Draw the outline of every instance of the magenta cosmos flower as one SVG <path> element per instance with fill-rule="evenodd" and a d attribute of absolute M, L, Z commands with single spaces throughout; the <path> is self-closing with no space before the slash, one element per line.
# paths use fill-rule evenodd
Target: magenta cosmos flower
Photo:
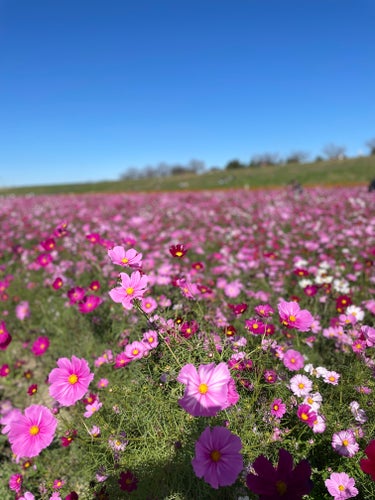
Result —
<path fill-rule="evenodd" d="M 13 453 L 19 457 L 33 457 L 39 455 L 42 450 L 50 445 L 53 439 L 57 425 L 57 420 L 46 406 L 38 405 L 32 405 L 25 409 L 24 415 L 19 415 L 17 419 L 10 422 L 10 428 L 8 436 L 11 447 Z"/>
<path fill-rule="evenodd" d="M 199 365 L 198 371 L 193 364 L 187 364 L 181 370 L 176 380 L 186 385 L 184 396 L 179 401 L 180 406 L 186 411 L 193 416 L 213 416 L 223 409 L 237 402 L 238 398 L 234 397 L 235 387 L 233 388 L 234 383 L 226 363 L 222 362 L 216 366 L 214 362 L 206 365 Z"/>
<path fill-rule="evenodd" d="M 68 358 L 60 358 L 57 362 L 58 368 L 55 368 L 50 372 L 48 380 L 51 385 L 49 388 L 50 395 L 63 406 L 69 406 L 73 405 L 84 396 L 88 389 L 89 385 L 94 378 L 94 374 L 90 373 L 90 369 L 88 363 L 85 359 L 76 358 L 73 354 L 71 362 Z"/>
<path fill-rule="evenodd" d="M 308 331 L 313 323 L 314 319 L 310 312 L 306 310 L 301 310 L 299 304 L 294 301 L 288 302 L 281 300 L 278 305 L 278 310 L 280 318 L 281 323 L 288 328 L 295 328 L 300 331 Z"/>
<path fill-rule="evenodd" d="M 358 490 L 355 486 L 355 480 L 347 475 L 345 472 L 339 473 L 335 472 L 331 474 L 329 479 L 325 480 L 325 485 L 328 491 L 334 498 L 334 500 L 345 500 L 354 497 L 358 495 Z"/>
<path fill-rule="evenodd" d="M 195 456 L 192 461 L 194 471 L 197 477 L 202 478 L 215 489 L 221 486 L 228 486 L 233 484 L 236 480 L 243 468 L 243 459 L 240 451 L 242 447 L 241 439 L 236 435 L 232 434 L 226 427 L 217 427 L 211 428 L 207 427 L 200 436 L 195 446 Z"/>
<path fill-rule="evenodd" d="M 125 309 L 132 309 L 132 300 L 136 298 L 141 299 L 146 290 L 148 280 L 147 276 L 143 275 L 143 277 L 139 271 L 136 271 L 131 274 L 130 278 L 126 273 L 120 273 L 121 281 L 121 286 L 115 288 L 110 291 L 109 294 L 113 301 L 117 303 L 121 303 Z"/>
<path fill-rule="evenodd" d="M 311 472 L 311 468 L 307 460 L 303 460 L 297 464 L 293 470 L 293 458 L 291 454 L 284 449 L 280 449 L 278 465 L 275 469 L 271 462 L 262 455 L 261 455 L 254 461 L 253 466 L 256 474 L 248 473 L 246 481 L 248 488 L 253 492 L 259 495 L 262 500 L 286 500 L 301 500 L 304 495 L 308 494 L 311 490 L 313 485 L 310 479 Z"/>
<path fill-rule="evenodd" d="M 368 445 L 365 450 L 365 455 L 366 453 L 367 457 L 360 460 L 360 467 L 362 471 L 370 475 L 373 481 L 375 481 L 375 440 L 372 440 Z"/>

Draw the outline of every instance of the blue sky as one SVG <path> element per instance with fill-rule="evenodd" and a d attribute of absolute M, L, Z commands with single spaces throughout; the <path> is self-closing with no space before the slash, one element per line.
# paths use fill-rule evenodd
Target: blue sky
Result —
<path fill-rule="evenodd" d="M 375 2 L 371 0 L 110 0 L 0 0 L 0 187 L 108 180 L 115 180 L 130 166 L 156 165 L 161 162 L 186 164 L 192 158 L 204 160 L 207 166 L 222 166 L 234 157 L 246 162 L 254 155 L 270 151 L 285 156 L 296 150 L 308 151 L 314 158 L 329 143 L 346 146 L 348 156 L 355 156 L 375 134 Z"/>

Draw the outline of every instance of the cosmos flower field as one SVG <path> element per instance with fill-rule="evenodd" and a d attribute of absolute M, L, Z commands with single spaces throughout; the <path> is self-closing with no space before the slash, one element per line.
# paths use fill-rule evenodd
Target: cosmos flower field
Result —
<path fill-rule="evenodd" d="M 10 499 L 202 499 L 367 499 L 375 497 L 375 356 L 375 198 L 363 187 L 345 188 L 307 188 L 300 195 L 286 190 L 239 190 L 149 194 L 78 195 L 1 197 L 0 211 L 0 407 L 1 499 Z"/>

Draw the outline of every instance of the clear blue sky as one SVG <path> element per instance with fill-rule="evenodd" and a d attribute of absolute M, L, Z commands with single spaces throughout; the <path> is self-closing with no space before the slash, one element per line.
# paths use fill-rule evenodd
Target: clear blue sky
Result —
<path fill-rule="evenodd" d="M 207 166 L 221 166 L 234 157 L 246 162 L 257 153 L 276 152 L 284 157 L 295 150 L 307 150 L 314 158 L 329 143 L 346 146 L 349 157 L 366 150 L 365 142 L 375 136 L 375 0 L 54 0 L 0 0 L 0 186 L 32 185 L 117 179 L 129 166 L 155 165 L 161 161 L 186 163 L 193 158 L 204 160 Z"/>

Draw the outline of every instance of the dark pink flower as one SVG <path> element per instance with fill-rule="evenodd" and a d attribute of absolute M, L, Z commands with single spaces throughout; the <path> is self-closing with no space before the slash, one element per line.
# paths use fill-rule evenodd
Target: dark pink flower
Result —
<path fill-rule="evenodd" d="M 254 461 L 253 466 L 256 474 L 248 473 L 246 481 L 248 488 L 253 492 L 259 495 L 262 500 L 300 500 L 311 491 L 313 485 L 310 479 L 311 473 L 311 468 L 307 460 L 303 460 L 297 464 L 293 469 L 293 456 L 287 451 L 280 448 L 278 465 L 275 469 L 271 462 L 262 455 L 261 455 Z"/>
<path fill-rule="evenodd" d="M 242 447 L 241 439 L 236 435 L 231 433 L 227 428 L 218 426 L 211 429 L 208 427 L 203 431 L 195 445 L 195 455 L 192 461 L 194 471 L 197 477 L 202 478 L 216 490 L 221 486 L 231 486 L 236 480 L 243 468 L 243 459 L 240 451 Z"/>
<path fill-rule="evenodd" d="M 47 350 L 48 349 L 50 344 L 49 339 L 48 337 L 42 336 L 43 337 L 38 337 L 34 342 L 31 348 L 31 350 L 35 356 L 40 356 L 44 354 Z"/>
<path fill-rule="evenodd" d="M 131 492 L 137 489 L 138 483 L 138 479 L 131 471 L 127 470 L 126 472 L 121 472 L 120 475 L 118 482 L 119 485 L 121 490 Z"/>
<path fill-rule="evenodd" d="M 375 481 L 375 440 L 371 440 L 365 449 L 365 453 L 367 457 L 360 460 L 360 468 L 361 468 L 363 472 L 370 475 L 373 481 Z"/>
<path fill-rule="evenodd" d="M 101 304 L 102 300 L 101 298 L 93 295 L 85 295 L 80 303 L 79 302 L 78 308 L 81 313 L 85 314 L 89 313 L 93 311 Z"/>
<path fill-rule="evenodd" d="M 308 404 L 300 404 L 297 410 L 297 415 L 300 420 L 304 423 L 306 423 L 309 427 L 313 427 L 314 423 L 317 419 L 317 415 Z"/>

